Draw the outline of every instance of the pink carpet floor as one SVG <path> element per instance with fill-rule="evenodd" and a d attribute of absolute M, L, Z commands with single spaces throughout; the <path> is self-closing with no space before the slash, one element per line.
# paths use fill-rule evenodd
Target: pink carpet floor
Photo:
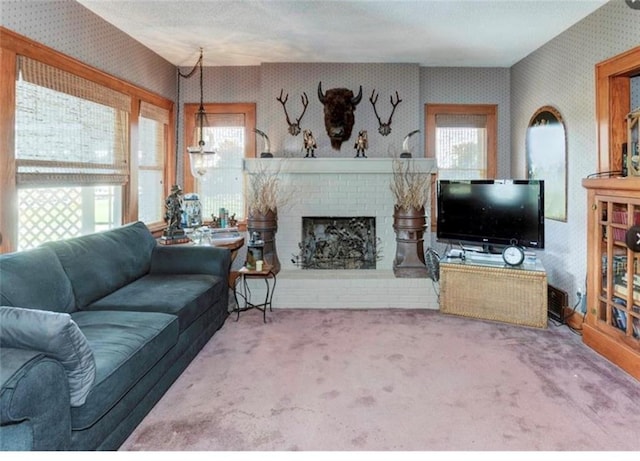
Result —
<path fill-rule="evenodd" d="M 260 311 L 243 312 L 238 323 L 232 315 L 124 444 L 120 450 L 169 451 L 175 450 L 230 451 L 521 451 L 640 450 L 640 383 L 584 345 L 580 337 L 561 325 L 542 330 L 445 315 L 435 311 L 386 309 L 382 310 L 277 310 L 267 315 L 267 324 L 263 324 Z"/>

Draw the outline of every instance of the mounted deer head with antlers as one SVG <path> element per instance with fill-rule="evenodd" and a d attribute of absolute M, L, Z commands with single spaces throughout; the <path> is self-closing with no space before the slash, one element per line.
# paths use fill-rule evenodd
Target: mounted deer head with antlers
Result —
<path fill-rule="evenodd" d="M 287 123 L 289 127 L 288 132 L 293 136 L 297 136 L 301 131 L 300 122 L 304 115 L 306 111 L 308 104 L 308 98 L 305 92 L 301 95 L 301 100 L 303 107 L 301 115 L 297 118 L 295 123 L 291 123 L 291 121 L 287 111 L 286 104 L 288 97 L 288 93 L 283 97 L 283 89 L 281 89 L 280 96 L 276 98 L 282 105 L 285 113 Z"/>
<path fill-rule="evenodd" d="M 396 102 L 394 103 L 393 99 L 393 95 L 390 96 L 390 101 L 393 108 L 390 116 L 387 123 L 383 123 L 380 118 L 378 114 L 376 109 L 376 105 L 378 97 L 378 94 L 376 94 L 374 89 L 370 98 L 369 99 L 373 106 L 374 112 L 377 118 L 379 123 L 379 127 L 378 131 L 382 136 L 386 136 L 390 134 L 391 130 L 391 125 L 392 117 L 394 113 L 397 106 L 402 100 L 400 99 L 397 91 L 395 92 L 396 96 Z"/>

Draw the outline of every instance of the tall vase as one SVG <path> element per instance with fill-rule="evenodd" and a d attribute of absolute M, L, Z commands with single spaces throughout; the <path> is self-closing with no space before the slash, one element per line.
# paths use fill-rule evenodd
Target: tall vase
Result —
<path fill-rule="evenodd" d="M 247 218 L 247 229 L 250 236 L 254 232 L 259 232 L 264 243 L 263 256 L 265 262 L 273 267 L 272 271 L 277 274 L 280 270 L 281 265 L 277 255 L 275 235 L 277 231 L 277 210 L 270 210 L 266 213 L 261 213 L 256 211 L 250 212 Z"/>
<path fill-rule="evenodd" d="M 425 264 L 424 253 L 424 242 L 423 238 L 426 225 L 425 208 L 404 210 L 404 208 L 394 207 L 394 222 L 393 226 L 396 234 L 396 254 L 393 264 L 393 270 L 396 277 L 401 278 L 424 278 L 428 277 L 428 272 Z"/>

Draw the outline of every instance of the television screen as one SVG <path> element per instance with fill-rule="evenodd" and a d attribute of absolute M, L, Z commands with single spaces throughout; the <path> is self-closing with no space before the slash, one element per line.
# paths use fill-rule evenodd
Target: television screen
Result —
<path fill-rule="evenodd" d="M 437 239 L 448 240 L 479 243 L 488 248 L 491 244 L 504 246 L 515 243 L 523 247 L 544 249 L 544 181 L 540 180 L 440 180 L 438 184 L 437 197 Z"/>

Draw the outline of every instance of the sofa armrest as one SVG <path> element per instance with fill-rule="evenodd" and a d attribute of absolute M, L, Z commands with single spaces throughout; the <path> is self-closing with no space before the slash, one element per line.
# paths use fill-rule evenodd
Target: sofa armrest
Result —
<path fill-rule="evenodd" d="M 229 274 L 231 263 L 231 253 L 229 249 L 209 246 L 201 246 L 177 245 L 171 246 L 157 245 L 152 254 L 151 261 L 150 274 L 207 274 L 219 276 L 226 279 Z"/>
<path fill-rule="evenodd" d="M 71 425 L 70 398 L 67 375 L 64 368 L 60 362 L 35 351 L 14 348 L 0 347 L 0 450 L 19 450 L 28 449 L 37 451 L 50 450 L 69 450 L 71 442 Z"/>

